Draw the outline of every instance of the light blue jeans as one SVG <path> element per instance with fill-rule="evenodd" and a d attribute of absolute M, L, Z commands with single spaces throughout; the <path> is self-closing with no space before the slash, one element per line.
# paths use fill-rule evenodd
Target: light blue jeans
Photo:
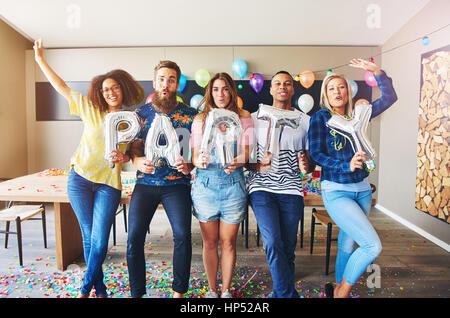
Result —
<path fill-rule="evenodd" d="M 375 230 L 369 221 L 368 216 L 371 208 L 372 192 L 370 190 L 361 192 L 341 191 L 322 191 L 322 197 L 326 210 L 335 223 L 340 228 L 338 239 L 338 250 L 335 269 L 336 283 L 341 284 L 342 278 L 351 285 L 354 285 L 358 279 L 372 262 L 377 258 L 380 253 L 382 248 L 380 240 Z M 355 242 L 359 246 L 355 251 Z"/>
<path fill-rule="evenodd" d="M 194 207 L 194 215 L 200 222 L 221 221 L 230 224 L 238 224 L 242 222 L 246 215 L 247 211 L 247 194 L 242 168 L 239 168 L 229 175 L 222 169 L 197 169 L 197 173 L 191 191 L 191 195 Z"/>
<path fill-rule="evenodd" d="M 87 266 L 84 276 L 82 286 L 80 292 L 88 296 L 93 286 L 96 292 L 96 296 L 107 294 L 106 287 L 103 281 L 103 276 L 102 265 L 106 256 L 108 245 L 108 241 L 112 224 L 121 198 L 121 191 L 104 184 L 96 183 L 90 181 L 80 176 L 72 168 L 68 178 L 68 183 L 67 187 L 69 200 L 78 220 L 81 229 L 85 261 Z"/>

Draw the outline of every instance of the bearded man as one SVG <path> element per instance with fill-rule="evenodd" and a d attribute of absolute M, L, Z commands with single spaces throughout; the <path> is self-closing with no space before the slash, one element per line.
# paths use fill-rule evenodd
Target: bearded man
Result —
<path fill-rule="evenodd" d="M 193 168 L 192 164 L 186 162 L 180 154 L 173 168 L 165 158 L 159 158 L 154 162 L 147 160 L 144 154 L 144 141 L 157 113 L 166 115 L 181 138 L 189 138 L 192 122 L 198 111 L 176 100 L 176 93 L 178 89 L 181 72 L 177 64 L 171 61 L 161 61 L 156 67 L 153 85 L 155 92 L 151 102 L 143 106 L 137 113 L 141 119 L 142 125 L 140 140 L 134 143 L 131 148 L 133 163 L 137 170 L 137 179 L 130 203 L 127 249 L 127 261 L 131 296 L 135 298 L 142 297 L 146 292 L 146 267 L 144 251 L 145 237 L 153 216 L 159 204 L 162 203 L 172 228 L 174 244 L 173 259 L 173 281 L 172 286 L 174 298 L 181 298 L 188 289 L 192 251 L 191 238 L 191 221 L 190 172 Z M 166 145 L 171 142 L 163 132 L 158 137 L 158 147 Z M 188 140 L 183 140 L 184 144 L 188 144 Z M 181 150 L 188 151 L 188 147 Z"/>

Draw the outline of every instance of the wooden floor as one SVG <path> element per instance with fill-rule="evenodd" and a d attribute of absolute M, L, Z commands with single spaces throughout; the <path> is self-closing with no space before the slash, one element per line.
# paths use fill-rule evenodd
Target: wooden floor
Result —
<path fill-rule="evenodd" d="M 402 298 L 421 297 L 450 298 L 450 254 L 441 248 L 373 208 L 370 218 L 379 235 L 383 245 L 383 251 L 373 266 L 380 269 L 380 275 L 376 275 L 375 271 L 363 274 L 352 290 L 352 298 Z M 18 262 L 16 239 L 13 235 L 10 239 L 9 248 L 4 250 L 4 238 L 0 236 L 0 298 L 20 298 L 24 297 L 37 298 L 66 298 L 76 296 L 82 278 L 85 265 L 82 259 L 70 266 L 68 271 L 62 272 L 56 269 L 53 214 L 48 206 L 48 249 L 43 249 L 42 232 L 39 221 L 23 222 L 24 267 L 19 267 Z M 334 265 L 337 249 L 337 242 L 332 242 L 331 255 L 330 274 L 325 276 L 325 251 L 326 229 L 316 224 L 314 251 L 313 255 L 309 254 L 311 208 L 305 210 L 305 229 L 303 248 L 298 245 L 296 252 L 296 286 L 301 298 L 317 298 L 324 297 L 324 283 L 334 281 Z M 250 213 L 249 249 L 245 248 L 244 236 L 239 232 L 237 251 L 237 264 L 233 281 L 233 292 L 236 297 L 266 298 L 270 296 L 272 284 L 262 244 L 258 247 L 256 243 L 256 223 L 252 213 Z M 170 227 L 163 211 L 158 211 L 155 215 L 151 229 L 151 235 L 147 236 L 145 248 L 147 263 L 147 297 L 155 298 L 170 297 L 170 285 L 172 278 L 172 254 L 173 244 Z M 112 238 L 104 267 L 105 279 L 110 295 L 115 298 L 129 297 L 128 276 L 126 264 L 126 237 L 122 214 L 116 216 L 117 224 L 117 245 L 112 247 Z M 201 297 L 206 291 L 206 281 L 201 254 L 202 244 L 198 222 L 193 218 L 192 234 L 193 248 L 190 288 L 187 297 Z M 337 236 L 336 228 L 333 232 L 333 237 Z"/>

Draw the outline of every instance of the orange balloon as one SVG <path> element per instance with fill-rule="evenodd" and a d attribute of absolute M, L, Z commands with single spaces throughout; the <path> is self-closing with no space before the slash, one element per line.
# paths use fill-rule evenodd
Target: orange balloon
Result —
<path fill-rule="evenodd" d="M 300 75 L 300 82 L 302 86 L 308 89 L 309 88 L 312 86 L 315 80 L 315 76 L 313 72 L 308 70 L 303 72 Z"/>
<path fill-rule="evenodd" d="M 368 101 L 365 99 L 360 99 L 355 102 L 355 106 L 359 104 L 370 104 L 369 101 Z"/>
<path fill-rule="evenodd" d="M 243 101 L 238 95 L 237 104 L 240 109 L 244 108 L 243 107 Z"/>

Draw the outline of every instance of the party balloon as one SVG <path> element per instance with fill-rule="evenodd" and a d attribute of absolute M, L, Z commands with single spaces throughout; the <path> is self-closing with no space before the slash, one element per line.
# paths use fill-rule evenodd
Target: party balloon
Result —
<path fill-rule="evenodd" d="M 354 152 L 365 152 L 369 159 L 363 163 L 367 171 L 371 171 L 375 168 L 374 159 L 376 155 L 375 151 L 366 134 L 368 125 L 371 118 L 372 110 L 372 105 L 368 104 L 360 104 L 355 107 L 352 117 L 353 118 L 347 119 L 341 115 L 335 114 L 330 118 L 326 124 L 329 128 L 334 130 L 349 140 Z"/>
<path fill-rule="evenodd" d="M 170 167 L 175 167 L 175 163 L 180 154 L 180 148 L 178 136 L 174 128 L 170 119 L 166 114 L 156 113 L 148 132 L 145 142 L 145 155 L 146 159 L 152 162 L 156 165 L 157 160 L 164 158 Z M 160 145 L 159 143 L 161 134 L 163 134 L 166 141 L 166 145 Z"/>
<path fill-rule="evenodd" d="M 235 59 L 232 65 L 232 69 L 234 73 L 242 79 L 244 78 L 247 72 L 247 66 L 246 62 L 241 59 Z"/>
<path fill-rule="evenodd" d="M 204 96 L 200 94 L 196 94 L 192 96 L 190 100 L 190 106 L 196 109 L 198 109 L 199 105 L 201 101 L 204 97 Z"/>
<path fill-rule="evenodd" d="M 244 105 L 243 103 L 243 99 L 242 101 L 241 97 L 238 96 L 237 99 L 237 104 L 238 108 L 242 109 Z"/>
<path fill-rule="evenodd" d="M 195 76 L 195 80 L 198 85 L 204 89 L 209 82 L 210 80 L 210 73 L 205 69 L 200 69 L 196 71 Z"/>
<path fill-rule="evenodd" d="M 177 94 L 176 99 L 178 102 L 184 103 L 183 99 L 179 96 Z"/>
<path fill-rule="evenodd" d="M 312 96 L 308 94 L 302 94 L 298 99 L 298 105 L 300 109 L 301 110 L 306 114 L 313 108 L 314 104 L 314 100 Z"/>
<path fill-rule="evenodd" d="M 350 88 L 351 86 L 352 98 L 354 98 L 355 97 L 358 91 L 358 87 L 357 83 L 353 80 L 349 80 Z"/>
<path fill-rule="evenodd" d="M 300 75 L 300 82 L 302 86 L 308 89 L 309 88 L 312 86 L 315 80 L 315 76 L 313 72 L 308 70 L 303 72 Z"/>
<path fill-rule="evenodd" d="M 112 151 L 118 149 L 118 144 L 127 143 L 131 142 L 136 139 L 140 131 L 141 127 L 138 115 L 134 112 L 128 111 L 109 112 L 105 117 L 104 125 L 105 147 L 105 157 L 109 162 L 109 156 Z M 110 163 L 109 167 L 114 168 L 115 165 Z M 126 127 L 124 129 L 120 129 L 121 125 Z"/>
<path fill-rule="evenodd" d="M 368 71 L 367 70 L 364 77 L 365 79 L 365 81 L 369 86 L 374 87 L 378 85 L 376 80 L 372 72 Z"/>
<path fill-rule="evenodd" d="M 237 155 L 235 145 L 241 133 L 242 129 L 241 123 L 239 117 L 235 112 L 224 109 L 217 108 L 210 111 L 205 121 L 205 125 L 201 143 L 201 148 L 206 150 L 210 155 L 212 151 L 215 148 L 217 156 L 222 166 L 225 167 L 232 162 Z M 222 125 L 226 126 L 226 130 L 219 129 Z"/>
<path fill-rule="evenodd" d="M 178 92 L 182 92 L 185 88 L 186 87 L 187 79 L 185 75 L 181 74 L 179 82 L 179 85 Z"/>
<path fill-rule="evenodd" d="M 355 102 L 355 106 L 361 104 L 370 104 L 368 103 L 370 102 L 365 99 L 359 99 Z"/>
<path fill-rule="evenodd" d="M 262 88 L 264 84 L 264 78 L 262 75 L 258 73 L 255 73 L 250 76 L 250 78 L 249 83 L 253 90 L 258 94 L 260 93 Z"/>
<path fill-rule="evenodd" d="M 301 118 L 304 115 L 298 111 L 293 111 L 276 108 L 275 107 L 262 104 L 260 104 L 257 114 L 257 119 L 268 120 L 269 122 L 269 127 L 267 133 L 267 141 L 266 145 L 265 152 L 269 152 L 274 155 L 277 155 L 279 151 L 279 141 L 281 137 L 283 128 L 286 126 L 289 126 L 295 129 L 298 128 Z"/>
<path fill-rule="evenodd" d="M 154 93 L 151 93 L 146 99 L 145 104 L 147 104 L 151 102 L 154 95 Z"/>

